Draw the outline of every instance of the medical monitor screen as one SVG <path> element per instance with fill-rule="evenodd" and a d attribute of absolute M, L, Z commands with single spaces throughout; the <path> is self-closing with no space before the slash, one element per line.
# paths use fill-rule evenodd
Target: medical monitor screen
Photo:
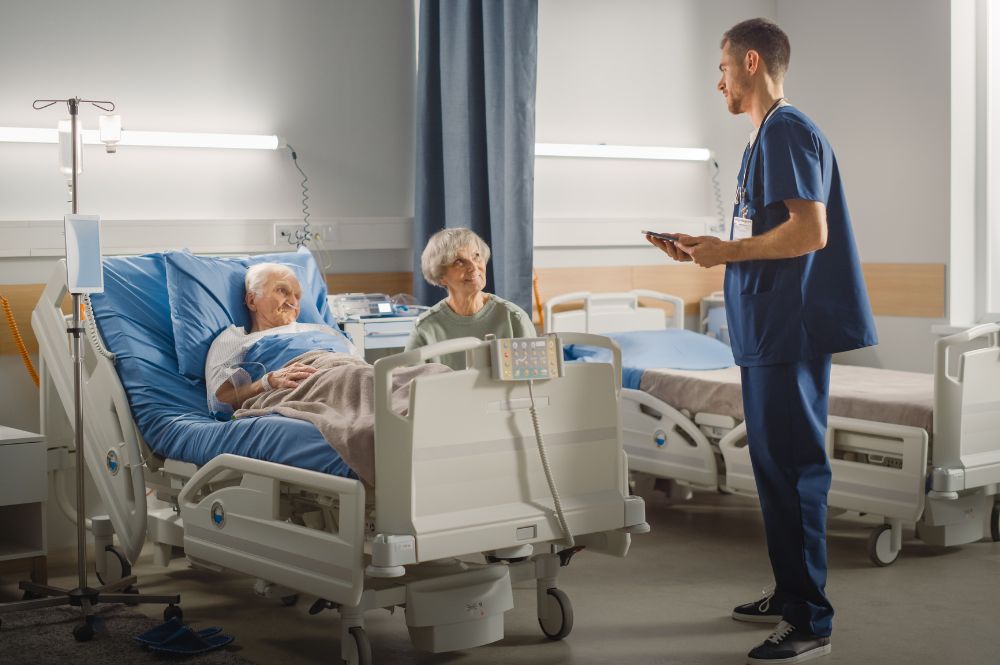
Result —
<path fill-rule="evenodd" d="M 103 293 L 103 277 L 100 235 L 100 217 L 93 215 L 69 215 L 64 216 L 64 231 L 66 248 L 67 290 L 72 294 Z"/>

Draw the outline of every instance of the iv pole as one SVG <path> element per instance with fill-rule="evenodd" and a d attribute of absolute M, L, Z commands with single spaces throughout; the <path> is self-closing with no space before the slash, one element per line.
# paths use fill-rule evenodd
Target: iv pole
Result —
<path fill-rule="evenodd" d="M 66 589 L 24 581 L 18 585 L 25 593 L 25 600 L 0 605 L 0 615 L 15 612 L 41 608 L 67 605 L 81 607 L 84 623 L 72 629 L 76 641 L 89 641 L 94 637 L 93 608 L 100 603 L 153 604 L 167 604 L 163 619 L 182 618 L 179 595 L 147 595 L 126 592 L 138 581 L 134 575 L 128 575 L 117 581 L 95 588 L 88 586 L 87 569 L 85 502 L 85 455 L 82 401 L 82 367 L 83 363 L 81 301 L 81 293 L 72 293 L 72 323 L 66 332 L 72 335 L 72 352 L 74 371 L 74 408 L 76 465 L 77 555 L 77 588 Z M 61 102 L 67 103 L 71 119 L 72 161 L 71 186 L 72 215 L 78 214 L 78 198 L 77 175 L 80 156 L 78 152 L 79 127 L 78 118 L 80 103 L 88 103 L 106 112 L 114 112 L 115 104 L 109 101 L 83 100 L 78 97 L 59 100 L 35 100 L 32 107 L 37 111 Z"/>

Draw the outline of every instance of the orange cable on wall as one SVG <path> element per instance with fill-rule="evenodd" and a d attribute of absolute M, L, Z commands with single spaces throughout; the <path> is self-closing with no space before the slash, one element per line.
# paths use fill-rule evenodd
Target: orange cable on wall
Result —
<path fill-rule="evenodd" d="M 0 295 L 0 305 L 3 309 L 7 320 L 8 325 L 23 362 L 36 387 L 39 388 L 39 377 L 32 362 L 15 320 L 8 300 L 4 297 Z"/>

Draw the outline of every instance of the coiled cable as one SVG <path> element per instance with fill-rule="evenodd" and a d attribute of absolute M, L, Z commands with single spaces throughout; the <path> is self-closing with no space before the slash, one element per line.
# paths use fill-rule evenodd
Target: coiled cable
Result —
<path fill-rule="evenodd" d="M 310 214 L 309 210 L 308 177 L 298 163 L 297 158 L 297 153 L 291 144 L 286 144 L 292 157 L 294 166 L 299 172 L 303 178 L 301 182 L 302 194 L 302 198 L 303 226 L 295 231 L 294 236 L 289 238 L 289 243 L 301 247 L 308 244 L 314 239 L 314 235 L 310 229 L 311 224 L 309 220 Z"/>
<path fill-rule="evenodd" d="M 723 207 L 721 190 L 721 186 L 719 181 L 720 169 L 717 160 L 712 160 L 713 169 L 711 177 L 716 209 L 718 223 L 710 231 L 717 233 L 723 233 L 726 228 L 726 222 Z"/>
<path fill-rule="evenodd" d="M 566 547 L 571 548 L 575 546 L 575 541 L 568 527 L 562 507 L 561 502 L 551 471 L 539 424 L 533 392 L 533 381 L 528 381 L 528 390 L 531 403 L 530 412 L 542 464 L 553 501 L 558 521 L 565 538 Z"/>
<path fill-rule="evenodd" d="M 8 300 L 4 297 L 0 295 L 0 305 L 4 309 L 5 316 L 16 346 L 23 362 L 36 388 L 40 386 L 39 376 L 35 368 L 22 338 L 15 320 Z"/>
<path fill-rule="evenodd" d="M 84 319 L 84 326 L 87 334 L 95 351 L 112 362 L 112 364 L 116 363 L 116 356 L 105 347 L 96 326 L 96 321 L 94 312 L 89 294 L 84 294 L 83 299 L 88 314 Z"/>

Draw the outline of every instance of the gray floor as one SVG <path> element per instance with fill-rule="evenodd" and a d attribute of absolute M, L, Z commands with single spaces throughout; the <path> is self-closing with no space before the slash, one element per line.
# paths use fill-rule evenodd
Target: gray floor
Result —
<path fill-rule="evenodd" d="M 734 622 L 728 617 L 732 605 L 753 599 L 770 579 L 757 502 L 734 496 L 697 493 L 691 502 L 672 503 L 659 493 L 646 506 L 653 533 L 633 538 L 633 549 L 625 560 L 582 552 L 562 574 L 560 584 L 574 602 L 575 628 L 566 640 L 556 643 L 543 639 L 535 620 L 533 587 L 515 589 L 515 608 L 506 616 L 506 637 L 501 642 L 465 652 L 435 655 L 414 651 L 409 642 L 402 613 L 374 612 L 366 616 L 377 663 L 526 663 L 742 664 L 747 650 L 768 635 L 768 628 Z M 866 541 L 873 519 L 845 516 L 831 520 L 829 543 L 831 569 L 828 590 L 837 612 L 832 655 L 818 662 L 847 664 L 998 663 L 1000 647 L 1000 543 L 986 542 L 945 549 L 923 545 L 908 529 L 900 559 L 888 568 L 877 568 L 867 560 Z M 254 596 L 247 578 L 190 569 L 180 557 L 165 570 L 154 567 L 146 555 L 136 568 L 144 592 L 181 592 L 186 619 L 201 626 L 216 624 L 236 635 L 242 657 L 261 663 L 338 663 L 337 618 L 333 611 L 309 617 L 310 597 L 291 608 Z M 53 562 L 54 573 L 73 573 L 68 559 Z M 4 579 L 0 597 L 12 597 L 11 579 Z"/>

